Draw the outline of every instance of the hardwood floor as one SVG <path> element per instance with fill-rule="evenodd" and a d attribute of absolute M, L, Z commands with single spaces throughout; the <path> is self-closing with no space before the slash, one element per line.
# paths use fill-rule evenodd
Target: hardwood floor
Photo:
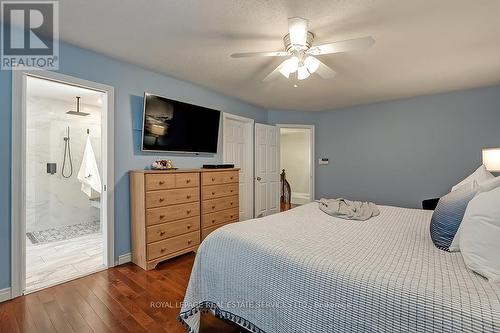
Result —
<path fill-rule="evenodd" d="M 0 304 L 0 333 L 23 332 L 58 332 L 62 333 L 77 332 L 154 332 L 182 333 L 186 331 L 176 319 L 188 282 L 195 255 L 190 253 L 158 265 L 157 269 L 147 272 L 132 264 L 126 264 L 82 278 L 8 301 Z M 235 325 L 221 321 L 210 314 L 205 314 L 202 318 L 200 333 L 235 333 L 243 331 Z"/>

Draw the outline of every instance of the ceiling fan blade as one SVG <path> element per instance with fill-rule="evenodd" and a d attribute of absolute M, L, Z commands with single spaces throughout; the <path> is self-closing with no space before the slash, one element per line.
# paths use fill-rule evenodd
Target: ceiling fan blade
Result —
<path fill-rule="evenodd" d="M 235 53 L 231 54 L 231 57 L 234 58 L 255 57 L 281 57 L 290 55 L 287 52 L 283 51 L 277 51 L 275 52 L 255 52 L 239 53 Z"/>
<path fill-rule="evenodd" d="M 316 70 L 315 73 L 317 74 L 324 79 L 330 79 L 336 76 L 336 72 L 328 66 L 327 65 L 320 61 L 319 62 L 319 66 Z"/>
<path fill-rule="evenodd" d="M 336 53 L 347 52 L 359 49 L 370 48 L 376 41 L 370 36 L 365 37 L 347 40 L 336 42 L 318 45 L 311 47 L 307 52 L 308 54 L 315 55 L 320 55 Z"/>
<path fill-rule="evenodd" d="M 262 80 L 265 82 L 267 82 L 272 81 L 278 78 L 282 75 L 280 72 L 280 70 L 284 67 L 287 62 L 288 59 L 284 61 L 269 74 Z"/>
<path fill-rule="evenodd" d="M 288 19 L 290 41 L 292 45 L 298 45 L 305 46 L 307 41 L 308 24 L 308 20 L 300 17 L 294 17 Z"/>

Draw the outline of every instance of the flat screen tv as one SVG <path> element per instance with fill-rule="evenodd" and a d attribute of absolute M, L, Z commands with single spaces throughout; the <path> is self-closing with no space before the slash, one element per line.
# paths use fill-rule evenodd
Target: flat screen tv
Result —
<path fill-rule="evenodd" d="M 215 154 L 217 151 L 220 115 L 220 111 L 169 99 L 161 96 L 145 93 L 144 96 L 144 106 L 142 140 L 142 151 L 169 152 L 206 153 L 211 153 Z"/>

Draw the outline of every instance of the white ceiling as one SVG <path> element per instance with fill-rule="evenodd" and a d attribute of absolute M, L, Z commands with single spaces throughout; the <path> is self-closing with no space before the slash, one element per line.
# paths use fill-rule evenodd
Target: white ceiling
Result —
<path fill-rule="evenodd" d="M 76 96 L 82 97 L 80 101 L 82 105 L 89 105 L 98 107 L 102 106 L 103 98 L 104 94 L 100 92 L 80 87 L 48 80 L 41 79 L 34 77 L 28 77 L 27 84 L 27 91 L 30 96 L 36 97 L 40 97 L 59 100 L 74 102 L 75 104 L 74 110 L 76 110 Z"/>
<path fill-rule="evenodd" d="M 335 0 L 313 1 L 233 0 L 201 1 L 187 0 L 177 1 L 145 0 L 65 0 L 60 2 L 60 33 L 63 40 L 178 78 L 196 83 L 227 95 L 270 109 L 321 110 L 413 96 L 491 85 L 500 84 L 500 0 Z M 339 73 L 333 80 L 322 80 L 316 75 L 302 82 L 298 88 L 293 88 L 292 83 L 283 78 L 269 84 L 261 81 L 281 60 L 274 58 L 232 59 L 229 54 L 236 52 L 282 50 L 282 36 L 287 33 L 287 17 L 300 16 L 310 20 L 310 30 L 316 35 L 315 44 L 372 35 L 377 43 L 370 49 L 349 53 L 320 56 L 322 60 Z"/>

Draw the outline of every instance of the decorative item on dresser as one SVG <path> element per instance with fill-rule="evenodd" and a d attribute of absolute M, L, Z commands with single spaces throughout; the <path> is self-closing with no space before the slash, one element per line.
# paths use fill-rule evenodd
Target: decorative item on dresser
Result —
<path fill-rule="evenodd" d="M 139 170 L 130 172 L 132 235 L 132 262 L 146 270 L 154 269 L 159 262 L 196 250 L 200 243 L 210 232 L 227 223 L 237 221 L 239 217 L 238 169 L 215 169 L 211 170 L 199 169 L 187 170 Z M 200 208 L 200 196 L 203 200 Z M 200 210 L 203 215 L 200 220 Z"/>

